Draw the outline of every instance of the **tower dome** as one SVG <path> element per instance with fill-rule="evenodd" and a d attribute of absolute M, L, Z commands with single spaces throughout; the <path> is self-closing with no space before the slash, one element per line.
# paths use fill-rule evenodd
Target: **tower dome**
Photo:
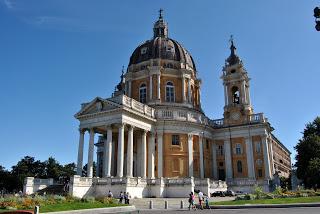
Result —
<path fill-rule="evenodd" d="M 162 14 L 162 10 L 160 10 L 159 19 L 154 23 L 154 27 L 153 29 L 154 35 L 152 39 L 146 41 L 137 47 L 134 51 L 130 58 L 128 67 L 147 61 L 154 59 L 159 59 L 170 60 L 181 63 L 186 64 L 192 69 L 196 70 L 195 64 L 193 59 L 189 52 L 178 42 L 168 37 L 168 25 L 163 18 Z"/>

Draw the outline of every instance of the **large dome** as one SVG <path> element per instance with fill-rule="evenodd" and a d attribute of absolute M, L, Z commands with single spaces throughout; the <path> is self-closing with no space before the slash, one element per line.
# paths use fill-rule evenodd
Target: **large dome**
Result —
<path fill-rule="evenodd" d="M 154 39 L 146 41 L 141 45 L 136 48 L 130 58 L 129 66 L 135 64 L 153 59 L 159 59 L 157 58 L 177 61 L 187 64 L 194 69 L 196 69 L 195 66 L 194 62 L 191 56 L 185 48 L 175 40 L 169 38 L 155 37 Z"/>
<path fill-rule="evenodd" d="M 161 11 L 160 12 L 159 19 L 155 22 L 153 30 L 154 31 L 154 35 L 153 39 L 147 41 L 137 47 L 134 51 L 130 58 L 129 66 L 137 64 L 152 59 L 160 59 L 171 60 L 186 64 L 190 67 L 196 70 L 194 62 L 191 56 L 187 50 L 180 44 L 176 41 L 172 39 L 168 38 L 168 27 L 167 23 L 163 19 Z"/>

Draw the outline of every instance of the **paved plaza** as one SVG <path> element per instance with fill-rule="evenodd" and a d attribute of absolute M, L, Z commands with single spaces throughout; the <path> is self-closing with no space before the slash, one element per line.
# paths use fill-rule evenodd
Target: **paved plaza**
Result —
<path fill-rule="evenodd" d="M 153 208 L 156 209 L 164 209 L 165 203 L 165 201 L 168 201 L 169 209 L 180 209 L 180 205 L 182 200 L 184 204 L 184 207 L 187 207 L 189 203 L 188 202 L 188 198 L 145 198 L 143 199 L 132 199 L 130 202 L 130 204 L 134 205 L 137 209 L 149 209 L 149 202 L 152 201 L 153 203 Z M 210 202 L 215 201 L 227 201 L 234 200 L 234 197 L 212 197 L 211 199 L 210 197 Z M 198 203 L 198 198 L 196 198 L 196 202 Z"/>

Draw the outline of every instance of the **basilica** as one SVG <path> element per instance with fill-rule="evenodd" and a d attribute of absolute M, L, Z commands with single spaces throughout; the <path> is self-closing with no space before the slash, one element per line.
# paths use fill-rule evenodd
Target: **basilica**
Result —
<path fill-rule="evenodd" d="M 221 82 L 224 89 L 224 113 L 222 119 L 212 119 L 206 116 L 202 109 L 201 102 L 201 81 L 194 61 L 190 53 L 178 42 L 168 36 L 168 27 L 161 10 L 159 16 L 153 27 L 153 37 L 138 46 L 131 55 L 127 69 L 122 73 L 120 81 L 111 97 L 107 98 L 96 97 L 91 102 L 83 103 L 75 117 L 79 122 L 79 141 L 77 167 L 77 175 L 71 179 L 70 194 L 80 197 L 105 195 L 108 190 L 115 192 L 126 191 L 134 197 L 185 197 L 192 191 L 202 190 L 206 195 L 218 190 L 229 190 L 251 192 L 257 184 L 268 192 L 275 182 L 274 176 L 289 176 L 291 168 L 290 151 L 272 134 L 273 128 L 264 114 L 254 112 L 250 97 L 250 76 L 236 52 L 234 41 L 230 41 L 230 54 L 224 64 L 221 74 Z M 84 155 L 85 134 L 89 135 L 87 158 L 87 170 L 84 177 L 82 172 Z M 97 161 L 96 175 L 92 174 L 95 153 Z"/>

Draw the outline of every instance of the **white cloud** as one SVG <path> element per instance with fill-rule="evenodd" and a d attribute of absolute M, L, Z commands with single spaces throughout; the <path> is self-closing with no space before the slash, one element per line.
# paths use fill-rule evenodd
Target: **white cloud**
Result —
<path fill-rule="evenodd" d="M 6 9 L 11 9 L 9 10 L 14 9 L 15 5 L 15 2 L 12 0 L 2 0 L 2 3 L 8 8 Z"/>

